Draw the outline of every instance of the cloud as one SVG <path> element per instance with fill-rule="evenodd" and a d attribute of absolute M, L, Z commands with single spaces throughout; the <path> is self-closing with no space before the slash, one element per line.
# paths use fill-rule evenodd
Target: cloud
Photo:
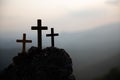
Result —
<path fill-rule="evenodd" d="M 120 0 L 107 0 L 106 3 L 116 5 L 120 4 Z"/>
<path fill-rule="evenodd" d="M 62 17 L 56 19 L 49 23 L 54 25 L 50 25 L 52 26 L 56 26 L 59 31 L 70 31 L 70 32 L 86 30 L 95 28 L 95 27 L 100 25 L 107 24 L 115 22 L 117 22 L 118 17 L 115 13 L 118 13 L 114 11 L 114 13 L 113 12 L 112 14 L 113 10 L 106 8 L 98 8 L 100 9 L 96 8 L 98 9 L 91 9 L 72 11 L 68 12 L 67 14 L 62 16 Z"/>

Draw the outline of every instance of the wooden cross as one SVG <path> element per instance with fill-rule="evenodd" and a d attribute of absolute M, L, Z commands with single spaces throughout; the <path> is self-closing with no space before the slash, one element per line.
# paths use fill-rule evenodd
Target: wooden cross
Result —
<path fill-rule="evenodd" d="M 22 47 L 23 45 L 22 49 L 22 53 L 26 53 L 26 43 L 32 43 L 32 40 L 26 40 L 26 35 L 27 34 L 23 33 L 23 39 L 22 40 L 18 40 L 17 38 L 16 42 L 18 42 L 22 43 Z"/>
<path fill-rule="evenodd" d="M 46 34 L 47 37 L 51 37 L 51 46 L 54 47 L 54 36 L 59 36 L 59 34 L 58 33 L 54 33 L 54 28 L 51 28 L 51 34 Z"/>
<path fill-rule="evenodd" d="M 30 28 L 33 30 L 37 30 L 38 36 L 38 47 L 41 51 L 42 49 L 42 30 L 47 30 L 48 29 L 47 26 L 42 26 L 41 20 L 39 18 L 37 21 L 37 26 L 36 27 L 34 26 Z"/>

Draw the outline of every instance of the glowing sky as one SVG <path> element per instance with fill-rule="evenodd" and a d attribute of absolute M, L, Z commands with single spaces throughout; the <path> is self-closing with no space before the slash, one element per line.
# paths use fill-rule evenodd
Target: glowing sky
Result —
<path fill-rule="evenodd" d="M 32 25 L 36 25 L 36 20 L 38 19 L 42 19 L 43 21 L 43 25 L 47 25 L 49 27 L 53 27 L 57 30 L 55 31 L 64 32 L 71 32 L 86 30 L 94 28 L 101 25 L 113 23 L 118 22 L 120 21 L 120 11 L 119 13 L 120 1 L 118 0 L 0 0 L 0 32 L 27 32 L 27 31 Z"/>

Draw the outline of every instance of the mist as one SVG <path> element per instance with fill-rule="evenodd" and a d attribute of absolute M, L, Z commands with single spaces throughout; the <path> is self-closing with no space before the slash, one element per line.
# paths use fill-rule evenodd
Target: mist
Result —
<path fill-rule="evenodd" d="M 60 36 L 55 37 L 55 45 L 56 47 L 65 49 L 68 52 L 71 57 L 73 61 L 73 63 L 74 73 L 77 80 L 81 79 L 84 80 L 88 80 L 92 79 L 97 76 L 103 75 L 108 72 L 111 68 L 115 67 L 119 67 L 120 65 L 119 60 L 120 62 L 120 35 L 119 37 L 120 31 L 120 23 L 112 23 L 114 24 L 103 25 L 100 27 L 80 32 L 75 32 L 69 33 L 67 32 L 59 33 Z M 3 34 L 1 39 L 0 37 L 0 71 L 1 71 L 11 63 L 12 63 L 12 58 L 17 55 L 18 55 L 19 52 L 21 52 L 21 48 L 22 44 L 21 43 L 17 43 L 15 42 L 17 38 L 21 39 L 22 38 L 22 34 L 18 36 L 16 34 L 9 36 L 8 37 L 6 33 L 4 37 Z M 37 36 L 35 36 L 36 32 L 35 33 L 27 34 L 27 39 L 31 39 L 32 41 L 32 43 L 31 44 L 27 44 L 27 50 L 32 46 L 37 46 Z M 50 39 L 50 38 L 45 36 L 45 31 L 43 34 L 43 48 L 51 46 Z M 92 75 L 91 73 L 92 71 Z"/>
<path fill-rule="evenodd" d="M 65 49 L 69 54 L 71 57 L 73 61 L 74 73 L 76 77 L 77 80 L 81 80 L 79 79 L 86 80 L 90 80 L 97 76 L 102 75 L 103 75 L 108 72 L 111 68 L 116 67 L 120 67 L 120 62 L 119 64 L 120 58 L 120 35 L 119 37 L 120 31 L 120 23 L 118 22 L 119 23 L 114 23 L 106 25 L 101 25 L 103 26 L 92 29 L 84 31 L 76 32 L 63 32 L 59 33 L 60 36 L 55 37 L 55 45 L 56 47 Z M 21 48 L 22 44 L 18 43 L 15 42 L 17 38 L 21 39 L 22 38 L 22 34 L 18 37 L 17 35 L 19 34 L 15 33 L 13 34 L 15 35 L 8 36 L 8 34 L 5 34 L 3 37 L 1 34 L 0 42 L 0 71 L 1 71 L 11 63 L 12 63 L 12 58 L 17 55 L 18 55 L 19 52 L 21 52 Z M 27 49 L 28 49 L 32 46 L 37 46 L 37 39 L 36 32 L 35 30 L 34 34 L 27 34 L 27 39 L 31 39 L 33 43 L 31 44 L 27 44 Z M 49 37 L 45 37 L 45 31 L 43 34 L 43 48 L 48 47 L 51 45 Z M 91 73 L 92 71 L 92 75 Z"/>

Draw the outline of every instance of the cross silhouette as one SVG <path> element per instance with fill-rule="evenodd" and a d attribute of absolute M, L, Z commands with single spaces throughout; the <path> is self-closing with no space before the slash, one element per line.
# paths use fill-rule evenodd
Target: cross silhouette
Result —
<path fill-rule="evenodd" d="M 54 33 L 54 28 L 51 28 L 51 34 L 46 34 L 47 37 L 51 37 L 51 46 L 54 47 L 54 36 L 59 36 L 59 34 L 58 33 Z"/>
<path fill-rule="evenodd" d="M 48 29 L 47 26 L 42 26 L 41 20 L 39 18 L 37 21 L 37 26 L 36 27 L 34 26 L 30 28 L 33 30 L 37 30 L 38 38 L 38 47 L 41 51 L 42 47 L 42 30 L 47 30 Z"/>
<path fill-rule="evenodd" d="M 17 38 L 16 42 L 18 42 L 22 43 L 22 47 L 23 45 L 22 49 L 22 53 L 25 53 L 26 51 L 26 43 L 32 43 L 32 40 L 26 40 L 26 35 L 27 34 L 23 33 L 23 39 L 22 40 L 18 40 Z"/>

